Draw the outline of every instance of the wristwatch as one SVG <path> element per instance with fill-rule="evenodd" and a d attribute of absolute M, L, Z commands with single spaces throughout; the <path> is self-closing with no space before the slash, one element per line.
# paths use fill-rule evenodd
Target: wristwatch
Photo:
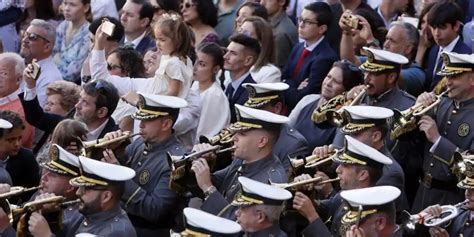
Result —
<path fill-rule="evenodd" d="M 206 199 L 210 196 L 210 195 L 216 191 L 217 191 L 217 188 L 214 186 L 210 186 L 209 188 L 204 191 L 205 200 Z"/>

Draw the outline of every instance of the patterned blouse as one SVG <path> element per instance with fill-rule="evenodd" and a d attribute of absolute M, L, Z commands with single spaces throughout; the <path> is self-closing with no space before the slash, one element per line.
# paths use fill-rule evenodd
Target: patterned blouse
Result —
<path fill-rule="evenodd" d="M 86 57 L 90 48 L 89 31 L 89 22 L 84 23 L 81 27 L 76 33 L 71 40 L 67 46 L 65 40 L 67 28 L 70 22 L 68 21 L 62 21 L 56 30 L 56 40 L 53 52 L 55 61 L 57 65 L 60 72 L 65 80 L 80 83 L 80 71 L 82 67 L 82 64 Z"/>

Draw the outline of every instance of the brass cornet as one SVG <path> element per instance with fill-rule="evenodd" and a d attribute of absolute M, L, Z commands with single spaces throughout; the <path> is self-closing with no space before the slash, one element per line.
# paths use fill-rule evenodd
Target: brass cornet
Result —
<path fill-rule="evenodd" d="M 20 195 L 26 192 L 34 191 L 39 189 L 43 187 L 41 186 L 39 186 L 28 188 L 23 187 L 19 186 L 15 186 L 11 187 L 9 192 L 4 193 L 0 194 L 0 199 L 7 199 L 13 196 Z"/>
<path fill-rule="evenodd" d="M 416 228 L 416 224 L 420 224 L 429 227 L 440 226 L 448 222 L 454 218 L 459 215 L 459 209 L 463 206 L 469 202 L 469 199 L 454 205 L 445 205 L 441 206 L 442 212 L 440 216 L 433 216 L 429 214 L 422 212 L 418 214 L 412 215 L 406 211 L 403 211 L 401 214 L 402 225 L 409 230 L 413 230 Z"/>
<path fill-rule="evenodd" d="M 44 199 L 31 201 L 24 204 L 20 207 L 12 208 L 9 213 L 10 222 L 12 223 L 15 221 L 19 220 L 20 217 L 24 214 L 28 212 L 31 213 L 41 209 L 47 204 L 59 204 L 59 208 L 63 208 L 77 204 L 82 200 L 78 199 L 71 201 L 65 201 L 66 199 L 64 197 L 60 196 L 51 196 L 53 197 L 46 198 Z"/>
<path fill-rule="evenodd" d="M 210 147 L 207 149 L 200 151 L 194 152 L 190 154 L 181 156 L 177 156 L 169 155 L 169 159 L 172 169 L 173 170 L 182 165 L 186 162 L 191 162 L 196 159 L 207 153 L 214 152 L 215 154 L 219 154 L 224 152 L 231 151 L 235 150 L 235 146 L 230 147 L 226 148 L 221 148 L 223 147 L 219 145 L 215 145 L 215 146 Z"/>
<path fill-rule="evenodd" d="M 214 136 L 209 138 L 205 136 L 200 136 L 199 139 L 200 143 L 207 143 L 211 145 L 221 145 L 231 143 L 235 134 L 235 132 L 228 128 L 223 128 L 218 134 Z"/>
<path fill-rule="evenodd" d="M 303 185 L 310 184 L 315 184 L 320 185 L 333 182 L 337 182 L 341 180 L 340 179 L 339 177 L 333 179 L 323 180 L 322 181 L 322 177 L 315 177 L 310 179 L 299 181 L 288 183 L 272 183 L 270 180 L 270 184 L 273 186 L 285 189 L 295 189 Z"/>
<path fill-rule="evenodd" d="M 291 157 L 290 162 L 294 170 L 296 170 L 301 167 L 303 166 L 306 168 L 313 168 L 325 163 L 331 161 L 334 156 L 334 155 L 338 154 L 341 150 L 335 150 L 334 152 L 329 155 L 325 157 L 320 157 L 315 155 L 311 155 L 306 157 L 302 159 L 292 158 Z"/>
<path fill-rule="evenodd" d="M 356 95 L 352 100 L 347 100 L 347 94 L 337 95 L 339 96 L 334 97 L 323 104 L 314 111 L 311 118 L 316 124 L 322 123 L 328 121 L 337 126 L 341 126 L 342 121 L 338 121 L 342 118 L 341 114 L 345 106 L 352 106 L 360 103 L 362 98 L 364 97 L 367 92 L 369 85 L 365 85 L 361 92 Z"/>
<path fill-rule="evenodd" d="M 130 132 L 126 131 L 127 132 L 123 132 L 123 135 L 119 137 L 112 139 L 108 140 L 110 139 L 103 138 L 91 141 L 88 141 L 82 142 L 83 148 L 87 150 L 89 149 L 96 148 L 104 148 L 109 145 L 115 143 L 124 141 L 132 137 L 137 136 L 142 134 L 140 133 L 131 134 Z"/>
<path fill-rule="evenodd" d="M 391 130 L 390 134 L 390 138 L 393 140 L 397 139 L 400 136 L 417 128 L 417 124 L 416 123 L 418 118 L 426 114 L 440 103 L 443 96 L 450 91 L 446 90 L 436 96 L 436 100 L 428 106 L 424 106 L 422 103 L 418 103 L 407 109 L 403 111 L 394 110 L 394 121 Z"/>

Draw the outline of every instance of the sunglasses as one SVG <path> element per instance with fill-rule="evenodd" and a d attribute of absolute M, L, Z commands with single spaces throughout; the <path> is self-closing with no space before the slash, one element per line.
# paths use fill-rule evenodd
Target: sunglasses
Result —
<path fill-rule="evenodd" d="M 107 64 L 107 70 L 110 70 L 108 71 L 115 69 L 122 69 L 122 67 L 118 65 L 111 64 Z"/>
<path fill-rule="evenodd" d="M 187 2 L 185 3 L 180 4 L 180 9 L 182 9 L 186 8 L 186 9 L 190 8 L 194 6 L 196 6 L 196 4 L 194 3 Z"/>
<path fill-rule="evenodd" d="M 49 43 L 50 41 L 46 38 L 38 34 L 30 32 L 25 32 L 23 35 L 23 37 L 27 37 L 28 39 L 28 40 L 32 41 L 36 41 L 41 38 L 42 39 Z"/>

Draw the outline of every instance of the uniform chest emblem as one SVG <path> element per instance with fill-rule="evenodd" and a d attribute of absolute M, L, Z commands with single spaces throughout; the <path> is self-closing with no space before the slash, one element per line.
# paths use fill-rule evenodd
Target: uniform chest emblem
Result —
<path fill-rule="evenodd" d="M 139 181 L 140 185 L 144 185 L 147 184 L 150 178 L 150 174 L 149 170 L 145 169 L 146 170 L 141 171 L 139 175 Z"/>
<path fill-rule="evenodd" d="M 465 123 L 461 123 L 463 124 L 459 125 L 458 130 L 458 134 L 460 137 L 464 137 L 468 135 L 470 131 L 470 127 L 469 124 Z"/>

